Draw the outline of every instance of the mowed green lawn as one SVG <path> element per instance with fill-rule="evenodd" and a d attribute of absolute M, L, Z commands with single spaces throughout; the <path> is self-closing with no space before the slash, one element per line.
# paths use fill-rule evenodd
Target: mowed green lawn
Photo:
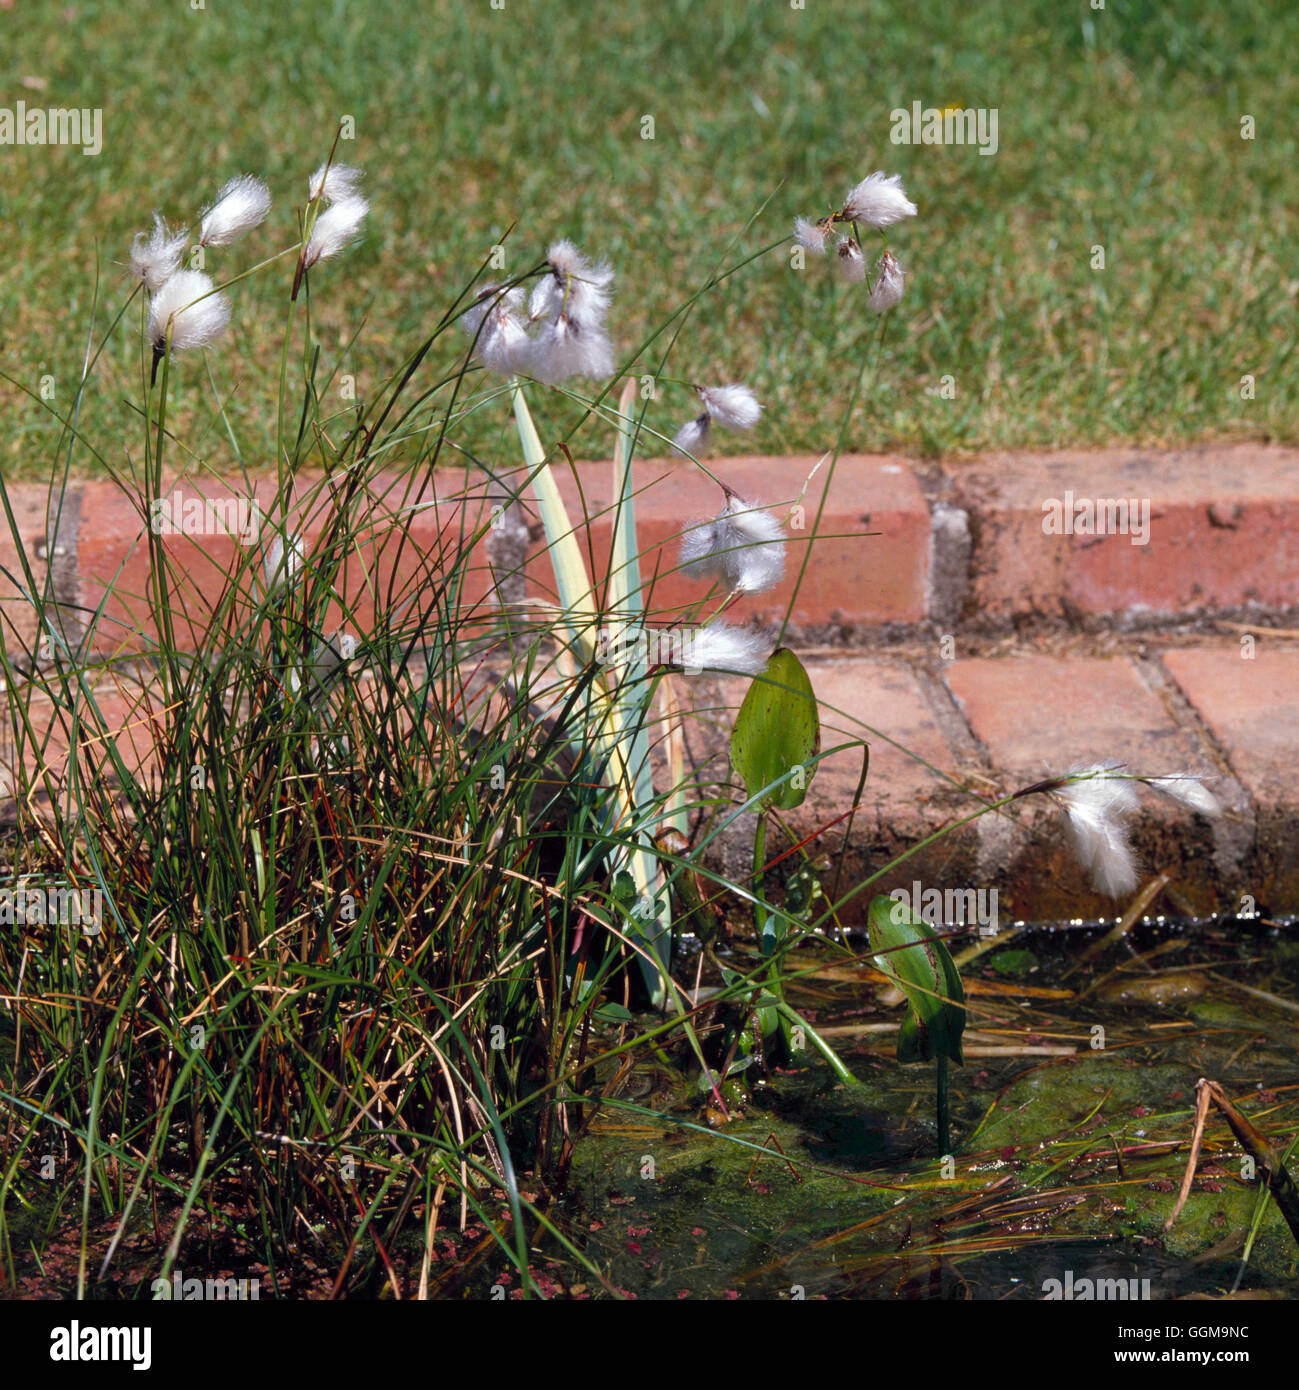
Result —
<path fill-rule="evenodd" d="M 99 272 L 100 329 L 130 291 L 120 263 L 153 209 L 184 222 L 234 173 L 260 173 L 277 199 L 269 222 L 208 263 L 224 279 L 293 242 L 307 175 L 327 153 L 340 116 L 356 121 L 341 158 L 364 167 L 373 210 L 363 243 L 312 274 L 312 319 L 326 366 L 355 374 L 362 398 L 412 349 L 513 221 L 506 269 L 525 270 L 561 234 L 617 267 L 614 340 L 628 352 L 702 282 L 732 244 L 734 260 L 786 235 L 796 214 L 818 215 L 874 168 L 900 172 L 921 216 L 894 229 L 892 244 L 911 276 L 906 299 L 889 321 L 877 375 L 848 432 L 849 448 L 933 454 L 1093 443 L 1299 437 L 1294 363 L 1299 9 L 1288 0 L 1255 3 L 1044 0 L 894 4 L 820 0 L 503 0 L 268 5 L 259 0 L 156 4 L 18 1 L 0 14 L 3 105 L 102 107 L 104 151 L 0 147 L 0 367 L 34 393 L 51 376 L 55 411 L 70 410 Z M 750 382 L 768 407 L 753 435 L 720 437 L 731 451 L 820 451 L 833 445 L 853 377 L 874 327 L 860 288 L 839 285 L 826 261 L 795 272 L 783 247 L 726 281 L 690 317 L 665 370 L 687 380 Z M 217 467 L 272 464 L 280 351 L 293 260 L 234 288 L 233 330 L 207 358 L 178 359 L 170 416 L 194 457 Z M 138 311 L 105 353 L 80 423 L 102 459 L 115 468 L 140 455 Z M 911 106 L 997 108 L 999 149 L 890 144 L 891 110 Z M 2 381 L 0 467 L 9 477 L 48 471 L 59 426 L 42 406 Z M 471 417 L 451 437 L 469 456 L 513 455 L 497 405 Z M 694 402 L 680 391 L 656 404 L 651 423 L 670 434 Z M 537 408 L 550 436 L 577 417 L 574 404 L 557 399 Z M 452 362 L 451 342 L 424 369 L 427 386 Z M 99 467 L 85 448 L 73 466 Z"/>

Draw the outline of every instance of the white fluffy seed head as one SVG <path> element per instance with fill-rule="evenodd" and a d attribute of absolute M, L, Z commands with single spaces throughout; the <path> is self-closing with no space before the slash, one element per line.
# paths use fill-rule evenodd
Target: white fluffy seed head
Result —
<path fill-rule="evenodd" d="M 271 197 L 265 182 L 252 175 L 245 174 L 232 179 L 222 188 L 213 204 L 202 216 L 199 241 L 201 246 L 225 246 L 264 221 L 271 207 Z"/>
<path fill-rule="evenodd" d="M 841 278 L 848 283 L 862 283 L 866 277 L 866 263 L 861 249 L 853 238 L 845 236 L 839 238 L 836 249 L 836 268 Z"/>
<path fill-rule="evenodd" d="M 363 177 L 363 171 L 352 166 L 322 164 L 309 178 L 309 201 L 323 200 L 328 205 L 359 195 L 359 183 Z"/>
<path fill-rule="evenodd" d="M 1094 764 L 1081 765 L 1071 769 L 1067 775 L 1068 779 L 1056 792 L 1067 808 L 1087 808 L 1104 815 L 1128 816 L 1140 806 L 1134 778 L 1123 774 L 1122 764 L 1112 759 Z"/>
<path fill-rule="evenodd" d="M 581 277 L 589 273 L 591 268 L 589 262 L 569 239 L 563 238 L 551 244 L 548 249 L 547 260 L 551 273 L 562 285 L 573 276 Z"/>
<path fill-rule="evenodd" d="M 169 278 L 179 269 L 181 257 L 188 240 L 188 231 L 171 232 L 160 214 L 155 213 L 152 233 L 138 232 L 133 239 L 129 259 L 129 271 L 133 279 L 140 280 L 151 295 L 156 293 Z"/>
<path fill-rule="evenodd" d="M 876 279 L 867 300 L 869 307 L 877 313 L 882 314 L 896 306 L 902 298 L 904 289 L 904 271 L 892 253 L 886 250 L 882 255 L 876 265 Z"/>
<path fill-rule="evenodd" d="M 1112 761 L 1072 770 L 1069 780 L 1054 793 L 1064 808 L 1066 833 L 1081 867 L 1088 872 L 1097 891 L 1109 897 L 1117 898 L 1132 892 L 1137 885 L 1138 869 L 1128 838 L 1127 820 L 1138 807 L 1138 799 L 1132 779 L 1115 775 L 1119 766 Z"/>
<path fill-rule="evenodd" d="M 520 317 L 525 299 L 523 291 L 516 287 L 502 291 L 500 287 L 490 286 L 480 292 L 477 302 L 462 314 L 463 327 L 471 336 L 476 335 L 476 355 L 487 368 L 502 375 L 511 376 L 528 371 L 534 345 Z"/>
<path fill-rule="evenodd" d="M 303 268 L 310 268 L 320 261 L 337 255 L 351 243 L 359 233 L 363 221 L 369 210 L 369 203 L 357 194 L 341 199 L 319 213 L 315 220 L 303 257 Z"/>
<path fill-rule="evenodd" d="M 713 562 L 718 549 L 716 520 L 696 524 L 684 532 L 681 542 L 679 560 L 683 572 L 690 578 L 700 579 L 714 572 Z"/>
<path fill-rule="evenodd" d="M 1110 898 L 1119 898 L 1132 892 L 1137 884 L 1138 872 L 1125 824 L 1099 815 L 1089 808 L 1077 808 L 1067 814 L 1066 829 L 1075 855 L 1083 869 L 1088 872 L 1097 891 Z"/>
<path fill-rule="evenodd" d="M 672 452 L 679 456 L 697 459 L 708 447 L 711 435 L 711 417 L 706 412 L 683 425 L 677 432 L 672 442 Z"/>
<path fill-rule="evenodd" d="M 917 208 L 907 197 L 901 185 L 901 175 L 886 175 L 878 170 L 860 182 L 849 194 L 841 213 L 844 217 L 859 224 L 879 229 L 885 228 L 903 219 L 917 214 Z"/>
<path fill-rule="evenodd" d="M 563 302 L 563 290 L 562 285 L 553 274 L 548 273 L 533 287 L 528 308 L 529 321 L 536 322 L 556 317 L 562 310 Z"/>
<path fill-rule="evenodd" d="M 736 384 L 700 389 L 699 393 L 705 409 L 715 423 L 733 429 L 746 430 L 755 426 L 761 414 L 762 407 L 753 391 L 747 386 Z"/>
<path fill-rule="evenodd" d="M 553 384 L 577 376 L 602 380 L 614 373 L 613 345 L 603 322 L 610 302 L 613 271 L 606 262 L 593 266 L 570 241 L 565 239 L 552 244 L 548 252 L 548 268 L 530 296 L 528 315 L 531 324 L 538 326 L 526 351 L 526 365 L 519 366 L 543 384 Z"/>
<path fill-rule="evenodd" d="M 821 225 L 800 216 L 794 220 L 794 242 L 813 254 L 823 255 L 825 251 L 826 229 Z"/>
<path fill-rule="evenodd" d="M 277 532 L 264 550 L 263 563 L 268 595 L 275 595 L 296 579 L 304 565 L 304 550 L 302 540 L 297 534 L 290 531 L 286 547 L 284 538 Z"/>
<path fill-rule="evenodd" d="M 213 282 L 207 275 L 197 271 L 181 270 L 171 275 L 152 298 L 150 307 L 149 330 L 151 345 L 160 352 L 166 346 L 169 323 L 171 328 L 171 348 L 176 352 L 209 346 L 227 326 L 231 308 L 225 295 L 213 293 Z"/>
<path fill-rule="evenodd" d="M 829 229 L 827 225 L 800 216 L 795 219 L 793 238 L 796 244 L 815 255 L 824 255 L 826 248 L 826 240 Z"/>
<path fill-rule="evenodd" d="M 682 668 L 688 674 L 696 674 L 704 669 L 737 672 L 756 676 L 765 668 L 771 652 L 771 641 L 763 634 L 752 629 L 733 628 L 721 621 L 715 621 L 703 628 L 695 630 L 683 645 Z"/>
<path fill-rule="evenodd" d="M 575 320 L 565 313 L 543 324 L 531 341 L 526 354 L 526 371 L 543 384 L 552 385 L 572 377 L 605 379 L 615 370 L 612 345 L 602 325 L 595 322 Z"/>
<path fill-rule="evenodd" d="M 735 592 L 754 593 L 766 591 L 778 583 L 785 570 L 785 536 L 780 524 L 767 510 L 753 507 L 738 496 L 731 495 L 721 513 L 711 521 L 690 528 L 682 537 L 680 561 L 685 573 L 693 579 L 713 575 Z"/>
<path fill-rule="evenodd" d="M 355 636 L 340 629 L 329 637 L 318 642 L 312 652 L 310 667 L 312 679 L 319 686 L 325 686 L 355 657 L 358 649 L 358 640 Z"/>
<path fill-rule="evenodd" d="M 477 292 L 475 301 L 461 316 L 462 325 L 470 335 L 477 333 L 479 326 L 497 314 L 506 313 L 515 314 L 521 311 L 524 300 L 523 291 L 517 287 L 505 289 L 495 284 L 489 284 Z"/>
<path fill-rule="evenodd" d="M 564 239 L 552 244 L 548 252 L 548 271 L 534 289 L 529 308 L 530 318 L 552 323 L 562 315 L 579 330 L 592 329 L 603 331 L 605 315 L 609 306 L 614 272 L 606 262 L 595 266 L 581 254 L 571 241 Z"/>
<path fill-rule="evenodd" d="M 734 589 L 748 593 L 764 592 L 774 586 L 783 575 L 785 562 L 785 536 L 781 525 L 771 513 L 761 508 L 752 507 L 741 498 L 732 495 L 724 515 L 732 539 L 739 541 L 730 551 L 729 577 Z"/>
<path fill-rule="evenodd" d="M 519 320 L 509 314 L 495 316 L 479 340 L 478 355 L 486 368 L 504 376 L 512 376 L 528 372 L 533 360 L 534 344 Z"/>
<path fill-rule="evenodd" d="M 1213 817 L 1221 814 L 1221 807 L 1218 801 L 1204 785 L 1201 777 L 1193 774 L 1172 774 L 1144 779 L 1147 784 L 1196 812 L 1207 817 Z"/>

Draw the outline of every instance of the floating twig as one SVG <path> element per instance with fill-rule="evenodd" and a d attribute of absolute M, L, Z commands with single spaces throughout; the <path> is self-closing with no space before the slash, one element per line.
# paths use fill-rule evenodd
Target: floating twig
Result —
<path fill-rule="evenodd" d="M 1190 1155 L 1177 1200 L 1164 1228 L 1169 1231 L 1182 1211 L 1191 1189 L 1210 1104 L 1215 1105 L 1225 1118 L 1234 1135 L 1254 1161 L 1263 1179 L 1295 1238 L 1299 1243 L 1299 1190 L 1270 1141 L 1237 1110 L 1219 1083 L 1201 1077 L 1197 1084 L 1197 1101 Z"/>

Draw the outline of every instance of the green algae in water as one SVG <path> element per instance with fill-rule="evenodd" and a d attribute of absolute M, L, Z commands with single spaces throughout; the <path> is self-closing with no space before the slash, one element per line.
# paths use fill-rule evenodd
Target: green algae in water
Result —
<path fill-rule="evenodd" d="M 1005 978 L 1022 979 L 1039 970 L 1039 961 L 1032 951 L 1018 949 L 999 951 L 990 956 L 987 963 L 998 975 Z"/>
<path fill-rule="evenodd" d="M 992 1005 L 972 994 L 971 1028 L 987 1027 L 986 1013 L 1000 1014 L 1023 1033 L 1068 1034 L 1077 1050 L 1068 1058 L 974 1056 L 952 1078 L 956 1154 L 945 1164 L 933 1153 L 932 1069 L 892 1061 L 893 1036 L 864 1034 L 855 1049 L 836 1038 L 861 1085 L 840 1087 L 816 1064 L 759 1081 L 742 1118 L 712 1133 L 695 1103 L 662 1114 L 611 1106 L 577 1151 L 565 1230 L 620 1288 L 638 1297 L 1042 1298 L 1044 1282 L 1070 1269 L 1075 1278 L 1148 1279 L 1153 1299 L 1228 1290 L 1241 1273 L 1239 1256 L 1260 1189 L 1242 1176 L 1240 1151 L 1223 1126 L 1212 1121 L 1191 1196 L 1171 1231 L 1163 1230 L 1185 1167 L 1198 1077 L 1214 1074 L 1281 1147 L 1299 1127 L 1299 1087 L 1294 1080 L 1294 1016 L 1212 981 L 1197 998 L 1151 990 L 1158 1003 L 1095 996 L 1088 988 L 1106 969 L 1097 963 L 1091 977 L 1068 976 L 1073 997 L 1040 1003 L 997 994 Z M 1296 1244 L 1270 1200 L 1241 1287 L 1299 1296 Z M 1232 980 L 1286 993 L 1256 933 L 1176 944 L 1177 970 L 1211 960 L 1217 969 L 1261 955 L 1250 970 L 1232 969 Z M 1035 989 L 1065 981 L 1078 948 L 1059 931 L 1032 938 Z M 841 985 L 817 1022 L 860 1017 L 874 995 L 868 986 Z M 966 977 L 1008 981 L 987 960 Z"/>

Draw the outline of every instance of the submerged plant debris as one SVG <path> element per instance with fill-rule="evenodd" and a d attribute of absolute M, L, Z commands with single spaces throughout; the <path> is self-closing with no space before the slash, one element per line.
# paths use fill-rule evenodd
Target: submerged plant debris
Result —
<path fill-rule="evenodd" d="M 754 1080 L 730 1120 L 713 1129 L 697 1095 L 658 1066 L 638 1071 L 623 1093 L 606 1102 L 576 1153 L 561 1229 L 605 1273 L 609 1288 L 637 1298 L 752 1297 L 1043 1299 L 1058 1285 L 1078 1299 L 1098 1280 L 1123 1280 L 1122 1296 L 1168 1299 L 1242 1291 L 1254 1296 L 1299 1294 L 1299 1249 L 1225 1124 L 1211 1119 L 1190 1198 L 1171 1230 L 1164 1230 L 1186 1164 L 1198 1077 L 1215 1076 L 1279 1149 L 1299 1130 L 1299 1011 L 1292 1002 L 1299 979 L 1299 941 L 1291 929 L 1234 921 L 1213 926 L 1141 928 L 1116 960 L 1080 979 L 1073 969 L 1082 933 L 1044 928 L 1019 934 L 1011 958 L 1021 967 L 1028 951 L 1039 966 L 1016 983 L 991 951 L 966 975 L 970 993 L 966 1067 L 952 1071 L 954 1153 L 946 1162 L 935 1155 L 930 1068 L 896 1063 L 891 1030 L 899 1014 L 876 1003 L 881 986 L 858 967 L 812 961 L 789 995 L 830 1036 L 862 1084 L 842 1087 L 819 1062 Z M 608 1296 L 605 1289 L 578 1278 L 582 1296 Z M 1253 1224 L 1258 1235 L 1242 1259 Z"/>

